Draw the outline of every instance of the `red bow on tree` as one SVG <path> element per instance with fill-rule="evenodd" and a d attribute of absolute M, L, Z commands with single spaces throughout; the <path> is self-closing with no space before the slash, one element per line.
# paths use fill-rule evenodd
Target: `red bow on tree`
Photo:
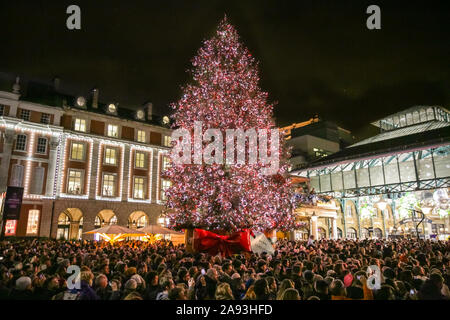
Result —
<path fill-rule="evenodd" d="M 244 251 L 251 252 L 250 234 L 250 230 L 247 229 L 240 232 L 236 232 L 230 235 L 221 235 L 208 231 L 201 229 L 194 229 L 194 239 L 193 246 L 195 251 L 200 251 L 207 252 L 211 255 L 216 255 L 219 253 L 223 256 L 230 256 L 235 253 L 238 253 Z"/>

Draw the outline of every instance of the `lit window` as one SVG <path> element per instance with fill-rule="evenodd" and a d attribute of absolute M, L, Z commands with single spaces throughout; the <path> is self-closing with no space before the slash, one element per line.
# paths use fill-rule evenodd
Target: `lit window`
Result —
<path fill-rule="evenodd" d="M 17 224 L 17 220 L 7 220 L 5 224 L 5 236 L 14 236 L 16 233 Z"/>
<path fill-rule="evenodd" d="M 80 119 L 76 118 L 74 124 L 74 129 L 75 131 L 86 132 L 86 120 L 84 119 Z"/>
<path fill-rule="evenodd" d="M 168 180 L 162 179 L 161 184 L 161 200 L 165 201 L 167 198 L 165 194 L 165 191 L 171 186 L 171 182 Z"/>
<path fill-rule="evenodd" d="M 135 167 L 138 168 L 145 168 L 145 153 L 136 151 L 135 156 Z"/>
<path fill-rule="evenodd" d="M 106 196 L 111 197 L 115 195 L 115 184 L 116 176 L 112 174 L 104 174 L 103 177 L 103 185 L 102 192 L 103 196 Z"/>
<path fill-rule="evenodd" d="M 26 147 L 27 137 L 26 135 L 18 135 L 16 141 L 16 145 L 15 150 L 22 151 L 26 151 Z"/>
<path fill-rule="evenodd" d="M 164 136 L 164 146 L 171 147 L 171 136 Z"/>
<path fill-rule="evenodd" d="M 138 142 L 142 142 L 145 143 L 146 141 L 146 132 L 142 130 L 138 130 L 137 135 L 137 140 Z"/>
<path fill-rule="evenodd" d="M 28 121 L 30 120 L 30 110 L 26 110 L 22 109 L 20 114 L 20 118 L 23 120 Z"/>
<path fill-rule="evenodd" d="M 162 171 L 164 171 L 168 169 L 170 165 L 170 161 L 169 157 L 165 156 L 164 155 L 162 160 L 163 162 L 162 167 Z"/>
<path fill-rule="evenodd" d="M 82 194 L 83 185 L 82 183 L 83 177 L 82 172 L 81 170 L 69 169 L 68 174 L 68 182 L 67 193 L 72 194 Z"/>
<path fill-rule="evenodd" d="M 105 156 L 104 163 L 107 164 L 112 165 L 116 165 L 117 163 L 116 154 L 116 150 L 117 149 L 113 148 L 106 147 L 105 150 Z"/>
<path fill-rule="evenodd" d="M 145 181 L 143 177 L 134 177 L 134 198 L 138 199 L 142 199 L 144 198 L 145 190 Z"/>
<path fill-rule="evenodd" d="M 49 124 L 50 122 L 50 114 L 42 113 L 40 122 L 43 124 Z"/>
<path fill-rule="evenodd" d="M 84 160 L 84 144 L 80 142 L 72 142 L 71 149 L 71 160 Z"/>
<path fill-rule="evenodd" d="M 27 228 L 27 234 L 37 234 L 38 232 L 38 227 L 39 217 L 40 211 L 38 210 L 32 209 L 34 210 L 29 210 Z"/>
<path fill-rule="evenodd" d="M 36 152 L 38 153 L 45 154 L 46 152 L 47 143 L 47 139 L 45 138 L 38 138 L 37 145 L 37 147 Z"/>
<path fill-rule="evenodd" d="M 107 130 L 107 134 L 109 137 L 113 137 L 117 138 L 118 136 L 118 127 L 119 126 L 115 125 L 108 124 Z"/>

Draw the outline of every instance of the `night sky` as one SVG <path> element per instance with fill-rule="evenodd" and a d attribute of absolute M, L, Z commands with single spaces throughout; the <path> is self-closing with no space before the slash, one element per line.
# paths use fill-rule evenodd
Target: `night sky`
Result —
<path fill-rule="evenodd" d="M 58 75 L 63 83 L 73 85 L 80 92 L 86 92 L 95 85 L 99 87 L 102 102 L 117 101 L 123 106 L 135 107 L 149 100 L 164 113 L 169 103 L 179 99 L 181 92 L 180 87 L 189 80 L 190 61 L 204 40 L 212 36 L 218 23 L 225 13 L 241 35 L 241 39 L 260 63 L 261 87 L 269 93 L 270 100 L 278 102 L 275 113 L 279 126 L 305 120 L 315 114 L 333 121 L 361 136 L 368 133 L 368 123 L 385 115 L 419 104 L 438 104 L 448 108 L 450 97 L 450 8 L 449 1 L 324 1 L 320 0 L 274 1 L 171 1 L 121 1 L 114 5 L 112 1 L 0 1 L 0 71 L 48 80 Z M 66 7 L 74 3 L 81 7 L 82 30 L 71 31 L 66 28 Z M 382 29 L 373 31 L 366 28 L 366 7 L 372 3 L 381 6 Z"/>

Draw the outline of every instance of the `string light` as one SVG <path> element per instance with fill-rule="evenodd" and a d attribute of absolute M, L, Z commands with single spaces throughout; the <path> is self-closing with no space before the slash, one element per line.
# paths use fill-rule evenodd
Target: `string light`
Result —
<path fill-rule="evenodd" d="M 165 192 L 167 200 L 166 204 L 171 226 L 176 228 L 197 227 L 235 231 L 249 228 L 262 231 L 277 229 L 285 230 L 294 229 L 296 225 L 294 210 L 293 193 L 288 176 L 287 150 L 284 145 L 284 137 L 280 135 L 279 149 L 280 165 L 277 174 L 269 176 L 260 174 L 263 164 L 228 165 L 218 164 L 173 164 L 161 175 L 172 182 Z M 241 129 L 245 131 L 252 128 L 263 130 L 274 129 L 273 104 L 268 103 L 268 94 L 260 89 L 257 63 L 248 50 L 239 40 L 238 32 L 229 24 L 225 18 L 219 25 L 215 36 L 205 42 L 192 61 L 191 71 L 193 82 L 185 86 L 181 99 L 170 106 L 174 109 L 174 127 L 186 129 L 193 133 L 195 121 L 201 121 L 205 131 L 210 128 L 219 129 L 224 137 L 227 129 Z M 158 179 L 158 201 L 160 201 L 160 184 Z M 159 173 L 161 160 L 159 157 L 158 168 Z M 197 151 L 191 146 L 193 155 Z"/>

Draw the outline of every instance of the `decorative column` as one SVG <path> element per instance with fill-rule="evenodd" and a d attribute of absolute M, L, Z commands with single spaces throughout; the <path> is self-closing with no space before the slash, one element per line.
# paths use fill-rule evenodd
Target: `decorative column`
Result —
<path fill-rule="evenodd" d="M 336 218 L 331 218 L 332 224 L 332 239 L 334 239 L 334 240 L 338 239 L 337 228 L 337 223 Z"/>
<path fill-rule="evenodd" d="M 86 186 L 87 190 L 89 190 L 89 199 L 93 200 L 96 196 L 98 191 L 96 187 L 97 187 L 97 184 L 101 187 L 102 176 L 98 176 L 99 181 L 97 181 L 98 168 L 99 160 L 101 164 L 102 158 L 101 154 L 99 154 L 99 145 L 98 141 L 94 140 L 90 142 L 89 143 L 89 144 L 93 144 L 91 149 L 89 150 L 92 150 L 90 168 L 90 185 Z M 84 226 L 84 221 L 83 223 L 83 228 Z"/>
<path fill-rule="evenodd" d="M 49 160 L 47 176 L 46 191 L 46 196 L 53 196 L 54 187 L 57 182 L 58 177 L 56 175 L 57 154 L 57 150 L 59 143 L 59 137 L 52 136 L 50 139 L 49 144 Z"/>
<path fill-rule="evenodd" d="M 2 157 L 0 169 L 0 192 L 5 192 L 7 188 L 8 184 L 8 178 L 11 156 L 13 143 L 16 135 L 14 130 L 7 129 L 3 134 L 4 141 Z"/>
<path fill-rule="evenodd" d="M 124 148 L 124 159 L 122 159 L 123 163 L 123 171 L 121 172 L 122 184 L 122 192 L 121 196 L 123 200 L 127 201 L 129 196 L 128 191 L 133 189 L 130 189 L 130 185 L 132 186 L 133 181 L 133 177 L 129 175 L 130 165 L 131 167 L 134 165 L 129 162 L 131 161 L 130 156 L 130 146 L 126 145 L 125 145 L 121 147 Z"/>
<path fill-rule="evenodd" d="M 314 213 L 312 217 L 311 215 L 311 221 L 310 219 L 311 224 L 311 228 L 310 235 L 312 235 L 314 236 L 314 240 L 317 240 L 318 238 L 317 220 L 318 217 L 317 217 Z"/>

